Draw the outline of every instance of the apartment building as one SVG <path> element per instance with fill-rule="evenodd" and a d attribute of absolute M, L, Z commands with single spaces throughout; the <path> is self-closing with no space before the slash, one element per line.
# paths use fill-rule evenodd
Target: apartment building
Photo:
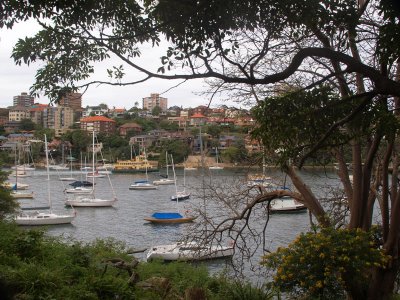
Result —
<path fill-rule="evenodd" d="M 147 109 L 148 111 L 152 111 L 154 107 L 158 106 L 162 109 L 160 110 L 164 111 L 164 112 L 168 110 L 168 99 L 160 96 L 160 95 L 156 93 L 154 93 L 150 94 L 150 97 L 143 98 L 143 109 Z"/>
<path fill-rule="evenodd" d="M 55 136 L 58 137 L 70 130 L 73 124 L 73 120 L 74 112 L 72 108 L 68 107 L 56 106 L 58 107 L 46 107 L 43 111 L 43 128 L 55 129 Z"/>
<path fill-rule="evenodd" d="M 80 93 L 70 93 L 65 96 L 61 98 L 59 102 L 59 106 L 68 107 L 69 107 L 75 110 L 80 110 L 82 107 L 82 94 Z"/>
<path fill-rule="evenodd" d="M 13 106 L 29 107 L 34 104 L 34 97 L 29 95 L 25 92 L 22 92 L 21 95 L 14 96 L 13 99 Z"/>
<path fill-rule="evenodd" d="M 18 121 L 18 122 L 24 119 L 30 119 L 30 109 L 29 107 L 21 106 L 15 106 L 11 108 L 10 107 L 8 120 L 11 121 Z"/>
<path fill-rule="evenodd" d="M 91 132 L 93 131 L 102 133 L 109 134 L 115 133 L 116 127 L 116 122 L 113 120 L 104 116 L 88 116 L 90 117 L 82 118 L 80 121 L 80 128 L 83 130 Z"/>

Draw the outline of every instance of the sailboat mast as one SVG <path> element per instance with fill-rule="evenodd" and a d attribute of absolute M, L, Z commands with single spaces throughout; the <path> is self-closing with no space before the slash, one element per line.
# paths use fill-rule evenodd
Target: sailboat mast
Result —
<path fill-rule="evenodd" d="M 169 177 L 169 170 L 168 157 L 168 153 L 166 150 L 166 173 L 168 179 Z"/>
<path fill-rule="evenodd" d="M 95 159 L 94 155 L 95 147 L 94 145 L 95 141 L 95 133 L 93 129 L 92 136 L 92 153 L 93 151 L 92 156 L 92 170 L 93 174 L 92 179 L 93 189 L 94 191 L 95 179 Z"/>
<path fill-rule="evenodd" d="M 173 157 L 171 153 L 170 158 L 171 156 L 172 171 L 173 169 L 174 180 L 176 195 L 176 201 L 178 205 L 179 200 L 177 187 L 177 183 L 175 170 L 174 166 Z"/>
<path fill-rule="evenodd" d="M 49 164 L 48 147 L 47 137 L 45 133 L 44 136 L 45 144 L 46 162 L 47 180 L 48 199 L 48 203 L 51 210 L 52 206 L 51 208 L 50 188 L 50 179 Z"/>
<path fill-rule="evenodd" d="M 18 171 L 17 156 L 17 148 L 18 144 L 16 144 L 15 149 L 15 175 L 16 179 L 15 186 L 15 190 L 18 190 Z"/>

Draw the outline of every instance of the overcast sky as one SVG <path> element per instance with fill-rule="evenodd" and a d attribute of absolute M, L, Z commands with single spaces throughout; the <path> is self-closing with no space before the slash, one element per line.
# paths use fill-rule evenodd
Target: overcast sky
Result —
<path fill-rule="evenodd" d="M 97 87 L 93 86 L 84 94 L 82 103 L 83 107 L 105 103 L 110 107 L 127 108 L 132 108 L 137 100 L 141 108 L 143 98 L 148 96 L 152 93 L 157 93 L 161 94 L 168 99 L 168 106 L 176 105 L 186 107 L 194 107 L 200 105 L 208 105 L 209 99 L 205 96 L 200 96 L 201 91 L 205 90 L 205 84 L 200 80 L 187 82 L 169 91 L 166 91 L 180 82 L 178 81 L 155 80 L 156 79 L 137 85 L 122 87 L 103 86 Z M 16 66 L 11 57 L 12 48 L 18 39 L 30 35 L 37 30 L 37 26 L 33 23 L 26 23 L 15 26 L 12 30 L 0 29 L 0 107 L 12 106 L 13 102 L 13 96 L 18 95 L 22 92 L 29 92 L 30 87 L 34 81 L 36 69 L 40 66 L 40 64 Z M 154 65 L 154 68 L 159 67 L 159 54 L 149 47 L 144 53 L 145 57 L 140 66 Z M 102 66 L 103 70 L 96 73 L 96 79 L 101 80 L 107 80 L 105 69 L 109 68 L 114 64 L 108 63 Z M 225 104 L 229 106 L 234 105 L 234 103 L 224 102 L 215 98 L 211 103 L 210 107 L 217 107 L 218 105 Z M 42 97 L 36 100 L 36 102 L 47 104 L 49 102 L 47 98 Z"/>

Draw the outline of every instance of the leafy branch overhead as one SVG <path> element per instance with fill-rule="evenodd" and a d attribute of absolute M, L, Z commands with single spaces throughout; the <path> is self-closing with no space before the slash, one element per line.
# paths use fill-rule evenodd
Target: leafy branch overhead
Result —
<path fill-rule="evenodd" d="M 226 85 L 262 85 L 273 84 L 297 77 L 299 73 L 305 74 L 308 81 L 328 81 L 329 73 L 336 71 L 326 68 L 327 60 L 335 61 L 345 68 L 341 71 L 352 76 L 356 73 L 370 79 L 370 91 L 387 95 L 399 95 L 400 85 L 393 81 L 391 68 L 382 73 L 368 57 L 364 62 L 352 55 L 351 48 L 346 36 L 353 32 L 362 33 L 371 45 L 371 40 L 375 42 L 379 59 L 394 62 L 399 53 L 397 43 L 391 46 L 391 54 L 387 49 L 388 41 L 398 36 L 398 30 L 389 31 L 397 24 L 390 7 L 383 2 L 377 7 L 374 1 L 368 13 L 363 15 L 356 1 L 263 1 L 257 2 L 231 0 L 227 2 L 207 1 L 184 2 L 171 0 L 138 2 L 132 1 L 101 1 L 97 2 L 81 1 L 38 1 L 20 6 L 13 1 L 7 0 L 0 4 L 0 27 L 12 27 L 15 23 L 35 17 L 43 27 L 35 36 L 19 40 L 12 54 L 17 64 L 44 61 L 45 65 L 38 72 L 32 92 L 44 91 L 53 101 L 57 101 L 61 90 L 66 88 L 74 90 L 96 84 L 132 84 L 154 78 L 176 79 L 213 78 L 222 81 Z M 116 81 L 90 81 L 91 76 L 95 71 L 96 63 L 108 60 L 112 56 L 119 57 L 125 69 L 129 67 L 143 76 L 138 80 L 131 80 L 120 72 L 113 72 Z M 170 45 L 160 52 L 159 65 L 154 71 L 140 65 L 141 45 L 148 44 L 159 47 L 162 38 L 166 38 Z M 315 36 L 328 38 L 332 41 L 327 44 L 315 41 Z M 109 68 L 104 77 L 110 76 Z M 375 32 L 373 37 L 367 32 Z"/>

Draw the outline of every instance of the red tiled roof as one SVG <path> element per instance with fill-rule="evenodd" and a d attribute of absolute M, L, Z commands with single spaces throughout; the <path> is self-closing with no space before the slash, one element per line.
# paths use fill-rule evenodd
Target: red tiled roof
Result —
<path fill-rule="evenodd" d="M 31 112 L 38 111 L 43 111 L 47 106 L 48 108 L 47 104 L 46 106 L 42 106 L 33 108 L 30 109 Z"/>
<path fill-rule="evenodd" d="M 82 122 L 114 122 L 115 124 L 115 121 L 111 119 L 104 116 L 88 116 L 90 117 L 83 118 L 79 121 Z"/>
<path fill-rule="evenodd" d="M 189 118 L 207 118 L 205 116 L 200 113 L 196 113 Z"/>

